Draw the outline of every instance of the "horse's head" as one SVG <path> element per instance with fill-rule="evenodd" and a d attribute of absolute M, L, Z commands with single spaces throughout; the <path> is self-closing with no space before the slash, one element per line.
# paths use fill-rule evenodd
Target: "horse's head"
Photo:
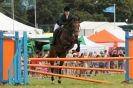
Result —
<path fill-rule="evenodd" d="M 80 18 L 76 16 L 72 18 L 70 22 L 71 31 L 76 32 L 74 33 L 79 33 L 80 29 Z"/>
<path fill-rule="evenodd" d="M 77 36 L 78 36 L 80 29 L 80 18 L 76 16 L 73 16 L 71 20 L 67 22 L 65 26 L 67 26 L 67 29 L 66 30 L 70 32 L 68 33 L 73 33 Z"/>

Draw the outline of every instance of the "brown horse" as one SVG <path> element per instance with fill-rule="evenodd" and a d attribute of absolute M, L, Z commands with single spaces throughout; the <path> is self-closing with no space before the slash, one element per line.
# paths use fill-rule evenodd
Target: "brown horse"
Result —
<path fill-rule="evenodd" d="M 74 44 L 77 44 L 78 46 L 76 50 L 78 53 L 80 50 L 80 42 L 78 40 L 78 36 L 80 29 L 80 21 L 78 17 L 73 17 L 71 21 L 65 25 L 63 26 L 65 27 L 61 28 L 59 33 L 61 34 L 56 38 L 56 40 L 55 44 L 53 47 L 52 45 L 48 56 L 50 58 L 60 57 L 58 58 L 65 58 L 66 56 L 66 55 L 70 49 L 74 47 Z M 62 61 L 60 61 L 59 66 L 62 66 L 64 62 Z M 54 81 L 54 76 L 51 76 L 52 84 Z M 61 74 L 61 69 L 58 69 L 58 74 Z M 59 77 L 58 83 L 61 83 L 61 77 Z M 54 73 L 54 68 L 51 68 L 51 72 Z M 55 62 L 50 62 L 51 65 L 54 65 Z"/>

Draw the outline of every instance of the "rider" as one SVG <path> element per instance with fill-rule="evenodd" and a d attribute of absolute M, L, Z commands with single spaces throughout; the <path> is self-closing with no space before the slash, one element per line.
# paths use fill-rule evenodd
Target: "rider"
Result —
<path fill-rule="evenodd" d="M 65 23 L 69 22 L 72 18 L 72 16 L 70 14 L 70 9 L 67 5 L 64 9 L 64 12 L 61 16 L 57 21 L 54 27 L 53 39 L 52 44 L 53 45 L 55 45 L 56 38 L 61 27 L 63 27 Z"/>

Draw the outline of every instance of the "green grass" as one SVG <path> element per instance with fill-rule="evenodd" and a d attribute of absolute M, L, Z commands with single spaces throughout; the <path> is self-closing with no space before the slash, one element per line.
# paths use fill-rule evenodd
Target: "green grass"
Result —
<path fill-rule="evenodd" d="M 64 78 L 62 80 L 62 84 L 57 84 L 57 79 L 56 82 L 55 80 L 56 84 L 51 84 L 51 82 L 50 78 L 38 79 L 29 79 L 29 85 L 23 86 L 25 85 L 20 86 L 6 85 L 0 85 L 0 88 L 133 88 L 133 83 L 125 84 L 127 83 L 122 83 L 120 82 L 124 81 L 124 75 L 122 74 L 115 74 L 107 75 L 103 74 L 105 75 L 99 75 L 90 77 L 88 78 L 95 79 L 104 80 L 108 80 L 108 81 L 112 83 L 110 84 L 104 84 L 104 83 L 102 84 L 87 82 L 80 81 L 72 79 L 68 79 Z"/>

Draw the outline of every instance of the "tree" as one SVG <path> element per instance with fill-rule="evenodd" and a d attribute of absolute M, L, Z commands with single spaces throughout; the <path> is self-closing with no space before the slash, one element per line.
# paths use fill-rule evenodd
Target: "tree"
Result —
<path fill-rule="evenodd" d="M 100 4 L 93 0 L 75 0 L 74 5 L 74 11 L 72 11 L 74 15 L 75 14 L 78 15 L 81 19 L 82 21 L 86 20 L 93 21 L 106 21 L 107 20 L 106 17 L 104 17 L 103 13 L 100 12 L 102 12 L 102 8 L 101 8 Z"/>
<path fill-rule="evenodd" d="M 128 15 L 128 19 L 127 17 L 129 23 L 133 23 L 133 17 L 132 19 L 133 15 L 133 0 L 127 0 L 127 2 L 126 2 L 128 7 L 129 7 L 131 15 L 129 17 Z"/>
<path fill-rule="evenodd" d="M 0 3 L 4 1 L 5 0 L 0 0 Z"/>
<path fill-rule="evenodd" d="M 56 21 L 58 17 L 62 12 L 64 7 L 63 2 L 64 4 L 63 0 L 50 0 L 52 1 L 48 0 L 37 0 L 37 11 L 36 9 L 37 13 L 37 24 L 41 25 L 44 24 L 54 24 Z M 34 24 L 34 9 L 30 10 L 28 12 L 28 18 L 30 22 Z"/>
<path fill-rule="evenodd" d="M 78 15 L 81 19 L 81 21 L 108 21 L 113 22 L 114 17 L 113 14 L 108 13 L 104 13 L 103 10 L 104 9 L 114 4 L 115 2 L 116 6 L 116 21 L 123 22 L 125 22 L 125 19 L 129 19 L 128 23 L 129 22 L 133 22 L 133 18 L 132 20 L 133 14 L 133 0 L 97 0 L 36 0 L 37 2 L 37 24 L 40 25 L 48 24 L 52 24 L 56 23 L 56 21 L 60 15 L 61 14 L 62 14 L 64 6 L 66 6 L 66 5 L 71 7 L 71 13 L 74 15 Z M 15 20 L 17 20 L 21 22 L 29 25 L 34 26 L 35 21 L 34 4 L 33 2 L 34 0 L 14 0 L 15 2 Z M 12 17 L 12 12 L 11 7 L 7 7 L 1 2 L 5 0 L 0 0 L 1 1 L 0 4 L 1 4 L 0 11 L 11 17 Z M 33 7 L 29 9 L 23 9 L 22 11 L 22 1 L 24 2 L 25 1 L 27 2 L 28 1 L 28 4 L 26 4 L 27 7 L 25 8 L 29 8 L 31 6 Z M 24 3 L 23 4 L 24 6 Z"/>
<path fill-rule="evenodd" d="M 18 0 L 14 0 L 14 19 L 25 24 L 27 24 L 28 23 L 27 16 L 26 12 L 22 12 L 21 10 L 20 1 Z M 5 1 L 1 3 L 1 12 L 8 16 L 12 18 L 13 15 L 12 10 L 12 6 L 13 8 L 11 1 L 12 0 L 3 0 Z"/>

